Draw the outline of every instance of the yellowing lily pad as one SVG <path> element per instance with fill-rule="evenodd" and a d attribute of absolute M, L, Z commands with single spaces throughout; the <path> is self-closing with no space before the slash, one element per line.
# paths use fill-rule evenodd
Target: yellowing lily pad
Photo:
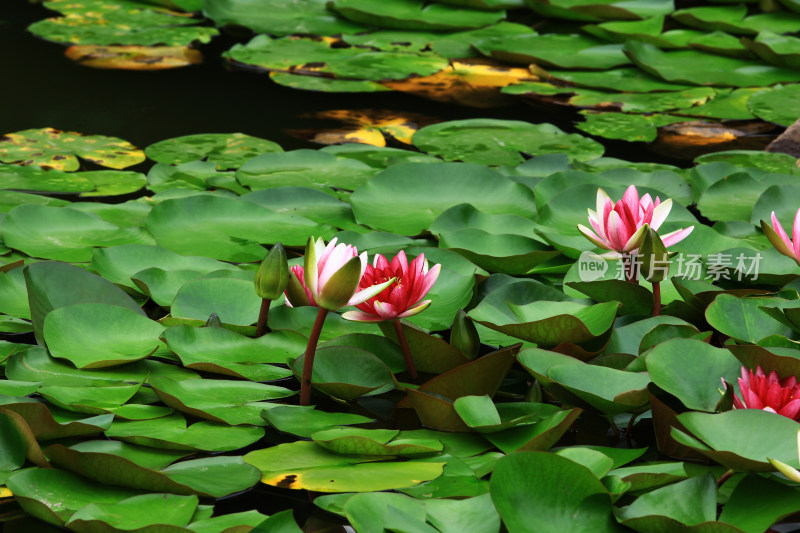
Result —
<path fill-rule="evenodd" d="M 98 135 L 88 136 L 75 132 L 65 132 L 51 128 L 25 130 L 6 134 L 0 140 L 0 161 L 24 165 L 33 165 L 67 171 L 79 170 L 78 157 L 99 165 L 116 169 L 122 169 L 142 162 L 145 158 L 144 153 L 126 141 L 118 138 Z"/>
<path fill-rule="evenodd" d="M 65 50 L 65 56 L 83 66 L 102 69 L 145 70 L 161 70 L 182 67 L 202 63 L 203 59 L 202 53 L 198 50 L 183 46 L 151 46 L 129 45 L 101 45 L 89 44 L 87 45 L 74 45 Z"/>
<path fill-rule="evenodd" d="M 309 136 L 311 141 L 322 144 L 361 143 L 382 147 L 386 145 L 386 137 L 391 138 L 406 144 L 410 144 L 412 135 L 423 125 L 433 122 L 430 118 L 414 113 L 401 113 L 384 110 L 367 110 L 331 110 L 317 113 L 311 116 L 314 118 L 339 121 L 345 124 L 343 128 L 311 132 Z M 306 130 L 297 130 L 293 133 L 306 137 Z"/>

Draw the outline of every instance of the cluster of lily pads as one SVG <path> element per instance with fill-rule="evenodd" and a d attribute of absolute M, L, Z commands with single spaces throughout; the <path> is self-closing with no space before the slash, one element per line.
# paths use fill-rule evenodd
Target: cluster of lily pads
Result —
<path fill-rule="evenodd" d="M 225 30 L 246 29 L 253 37 L 222 54 L 229 65 L 269 73 L 273 82 L 299 89 L 332 92 L 404 91 L 439 100 L 478 106 L 496 105 L 517 97 L 543 104 L 568 106 L 580 112 L 578 128 L 594 136 L 631 141 L 658 141 L 671 145 L 670 152 L 679 154 L 683 144 L 731 146 L 793 123 L 800 114 L 800 58 L 800 4 L 795 0 L 776 2 L 725 2 L 681 8 L 672 0 L 650 0 L 643 2 L 580 0 L 444 0 L 426 4 L 417 0 L 305 0 L 288 3 L 281 0 L 50 0 L 43 4 L 61 15 L 31 24 L 30 31 L 43 38 L 70 45 L 66 55 L 91 67 L 144 69 L 168 68 L 201 62 L 198 46 Z"/>
<path fill-rule="evenodd" d="M 222 498 L 255 496 L 274 503 L 279 495 L 307 489 L 315 507 L 363 532 L 414 531 L 450 533 L 695 530 L 757 533 L 798 511 L 798 421 L 753 407 L 758 389 L 741 386 L 742 367 L 772 375 L 788 389 L 800 370 L 800 268 L 771 218 L 790 228 L 800 193 L 793 157 L 762 152 L 726 152 L 701 156 L 690 169 L 622 161 L 570 148 L 591 140 L 551 132 L 549 143 L 514 133 L 534 125 L 496 120 L 494 137 L 413 134 L 416 151 L 356 144 L 284 152 L 276 143 L 240 134 L 202 134 L 163 140 L 141 150 L 120 139 L 46 129 L 11 133 L 0 139 L 0 253 L 0 370 L 0 497 L 40 520 L 76 531 L 300 531 L 290 510 L 268 516 L 258 509 L 214 514 Z M 278 290 L 269 312 L 267 333 L 255 336 L 265 294 L 256 275 L 267 252 L 281 242 L 293 272 L 307 261 L 309 237 L 346 243 L 362 253 L 425 258 L 441 270 L 425 298 L 430 306 L 396 324 L 351 321 L 331 311 L 321 331 L 311 378 L 314 406 L 296 405 L 301 355 L 307 351 L 318 313 L 315 305 L 286 305 Z M 597 204 L 598 189 L 619 200 L 633 182 L 641 195 L 671 203 L 671 210 L 637 220 L 656 226 L 661 235 L 692 226 L 669 244 L 671 267 L 660 285 L 660 306 L 647 279 L 626 280 L 624 263 L 604 261 L 578 229 Z M 419 377 L 408 373 L 403 337 Z"/>

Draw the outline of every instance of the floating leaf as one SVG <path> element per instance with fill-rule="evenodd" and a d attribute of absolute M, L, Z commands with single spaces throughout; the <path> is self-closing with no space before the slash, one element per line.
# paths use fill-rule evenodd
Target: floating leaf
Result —
<path fill-rule="evenodd" d="M 162 401 L 177 410 L 202 418 L 231 425 L 247 424 L 260 426 L 266 423 L 260 416 L 265 400 L 277 399 L 293 395 L 294 391 L 277 386 L 241 381 L 213 380 L 194 380 L 178 381 L 165 377 L 157 377 L 149 380 L 151 386 Z"/>
<path fill-rule="evenodd" d="M 99 368 L 123 364 L 145 358 L 156 350 L 159 345 L 158 337 L 163 330 L 163 326 L 135 312 L 125 308 L 102 303 L 83 303 L 58 308 L 49 313 L 45 319 L 43 329 L 44 338 L 52 355 L 56 357 L 66 358 L 78 368 Z"/>
<path fill-rule="evenodd" d="M 217 169 L 222 170 L 238 168 L 248 160 L 260 154 L 271 152 L 281 152 L 282 148 L 274 142 L 240 133 L 229 134 L 205 134 L 189 135 L 163 140 L 148 146 L 145 150 L 147 157 L 157 162 L 173 165 L 178 165 L 202 159 L 214 163 Z"/>
<path fill-rule="evenodd" d="M 529 190 L 490 169 L 473 164 L 461 163 L 406 163 L 392 166 L 381 172 L 351 195 L 351 205 L 357 221 L 379 230 L 394 232 L 403 235 L 416 235 L 426 229 L 440 213 L 455 205 L 469 203 L 484 212 L 492 214 L 515 214 L 529 217 L 532 213 L 533 196 Z"/>
<path fill-rule="evenodd" d="M 153 207 L 147 220 L 147 227 L 156 239 L 158 245 L 184 255 L 202 255 L 222 260 L 251 262 L 263 260 L 265 253 L 259 243 L 270 244 L 280 242 L 288 246 L 304 244 L 311 235 L 329 237 L 334 232 L 331 227 L 318 224 L 297 215 L 279 214 L 249 202 L 214 196 L 196 196 L 180 199 L 166 200 Z"/>
<path fill-rule="evenodd" d="M 525 452 L 510 455 L 498 461 L 491 479 L 490 488 L 491 498 L 510 533 L 521 533 L 531 531 L 530 524 L 536 524 L 539 531 L 551 533 L 566 531 L 593 533 L 620 531 L 611 514 L 611 501 L 604 486 L 587 468 L 559 455 L 541 452 Z M 521 499 L 529 503 L 523 506 L 513 504 Z M 545 522 L 540 519 L 543 514 L 549 517 Z"/>
<path fill-rule="evenodd" d="M 328 412 L 317 410 L 312 406 L 280 405 L 264 410 L 261 415 L 272 426 L 282 432 L 308 438 L 313 433 L 339 426 L 347 425 L 364 424 L 375 421 L 356 414 Z"/>
<path fill-rule="evenodd" d="M 219 498 L 247 489 L 259 480 L 258 470 L 238 457 L 221 456 L 173 462 L 187 452 L 167 452 L 114 441 L 101 441 L 86 441 L 68 448 L 60 444 L 50 445 L 45 452 L 55 465 L 80 474 L 107 485 L 125 486 L 136 489 L 183 494 L 194 494 Z"/>
<path fill-rule="evenodd" d="M 398 430 L 379 430 L 339 427 L 318 431 L 312 434 L 311 438 L 314 442 L 327 449 L 338 453 L 350 455 L 370 455 L 409 456 L 439 452 L 443 449 L 442 443 L 432 439 L 421 439 L 407 438 Z"/>
<path fill-rule="evenodd" d="M 25 130 L 6 134 L 0 140 L 0 162 L 33 165 L 61 170 L 72 171 L 79 168 L 78 157 L 99 165 L 116 169 L 126 168 L 144 161 L 144 153 L 126 141 L 117 138 L 97 135 L 87 136 L 74 132 L 65 132 L 51 128 Z"/>
<path fill-rule="evenodd" d="M 766 86 L 781 82 L 800 81 L 800 72 L 788 68 L 767 66 L 755 61 L 702 53 L 697 51 L 680 51 L 662 52 L 652 45 L 635 41 L 631 41 L 625 44 L 625 49 L 633 62 L 642 69 L 667 81 L 699 85 L 731 86 L 735 87 Z"/>
<path fill-rule="evenodd" d="M 377 357 L 371 353 L 361 349 L 349 346 L 327 346 L 316 350 L 311 380 L 313 385 L 322 391 L 336 398 L 350 400 L 378 390 L 382 391 L 394 389 L 394 379 L 390 369 Z M 305 355 L 301 355 L 294 360 L 291 367 L 296 376 L 301 377 Z"/>
<path fill-rule="evenodd" d="M 603 147 L 591 140 L 576 134 L 566 134 L 558 128 L 550 124 L 532 124 L 527 122 L 490 119 L 469 119 L 440 123 L 424 127 L 415 133 L 412 139 L 414 146 L 425 152 L 438 155 L 448 160 L 453 160 L 490 165 L 517 165 L 525 162 L 520 152 L 531 155 L 539 155 L 553 153 L 566 153 L 572 158 L 580 161 L 593 159 L 602 155 Z"/>
<path fill-rule="evenodd" d="M 603 70 L 627 64 L 629 60 L 623 52 L 622 45 L 616 44 L 607 44 L 592 37 L 575 34 L 525 34 L 521 35 L 495 37 L 473 43 L 480 52 L 502 61 L 526 64 L 534 63 L 568 69 L 573 68 L 598 69 Z"/>
<path fill-rule="evenodd" d="M 497 22 L 504 18 L 505 13 L 501 11 L 483 11 L 464 8 L 457 8 L 435 3 L 423 7 L 412 0 L 388 0 L 380 4 L 376 4 L 367 0 L 335 0 L 330 7 L 347 20 L 362 24 L 387 28 L 418 30 L 459 30 L 483 27 Z"/>
<path fill-rule="evenodd" d="M 153 46 L 81 44 L 70 46 L 65 52 L 65 56 L 82 66 L 103 69 L 115 69 L 145 71 L 171 69 L 203 63 L 203 57 L 200 51 L 183 46 Z M 194 32 L 206 30 L 205 28 L 195 28 Z"/>
<path fill-rule="evenodd" d="M 106 436 L 139 445 L 166 450 L 200 450 L 213 452 L 232 451 L 252 444 L 264 436 L 263 428 L 244 426 L 233 427 L 206 421 L 201 421 L 188 425 L 185 419 L 179 413 L 168 416 L 144 421 L 123 421 L 117 420 L 105 431 Z"/>
<path fill-rule="evenodd" d="M 128 244 L 153 244 L 152 237 L 140 227 L 119 227 L 103 220 L 99 216 L 66 207 L 56 207 L 40 205 L 21 205 L 11 210 L 3 221 L 2 234 L 7 245 L 35 257 L 75 262 L 89 262 L 94 247 Z"/>

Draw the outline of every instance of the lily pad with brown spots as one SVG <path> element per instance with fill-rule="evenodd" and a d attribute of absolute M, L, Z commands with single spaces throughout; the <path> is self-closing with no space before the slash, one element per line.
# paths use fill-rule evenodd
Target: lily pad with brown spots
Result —
<path fill-rule="evenodd" d="M 86 136 L 76 132 L 65 132 L 51 128 L 25 130 L 6 134 L 0 140 L 0 162 L 24 165 L 32 165 L 66 171 L 78 170 L 80 165 L 77 157 L 102 166 L 117 169 L 125 168 L 142 162 L 145 158 L 144 153 L 128 142 L 118 138 L 99 135 Z"/>
<path fill-rule="evenodd" d="M 182 67 L 202 63 L 203 57 L 200 51 L 182 46 L 159 46 L 115 45 L 104 46 L 94 45 L 75 45 L 69 47 L 65 52 L 66 57 L 83 66 L 94 68 L 109 69 L 140 70 L 161 70 Z"/>

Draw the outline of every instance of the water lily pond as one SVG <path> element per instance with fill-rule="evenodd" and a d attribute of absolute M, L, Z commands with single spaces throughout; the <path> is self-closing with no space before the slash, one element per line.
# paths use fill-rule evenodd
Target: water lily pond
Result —
<path fill-rule="evenodd" d="M 6 0 L 0 8 L 1 83 L 0 140 L 0 521 L 4 531 L 259 533 L 515 533 L 696 532 L 754 533 L 795 531 L 800 519 L 800 148 L 785 131 L 800 115 L 800 4 L 795 0 L 703 3 L 678 0 L 293 0 Z"/>

